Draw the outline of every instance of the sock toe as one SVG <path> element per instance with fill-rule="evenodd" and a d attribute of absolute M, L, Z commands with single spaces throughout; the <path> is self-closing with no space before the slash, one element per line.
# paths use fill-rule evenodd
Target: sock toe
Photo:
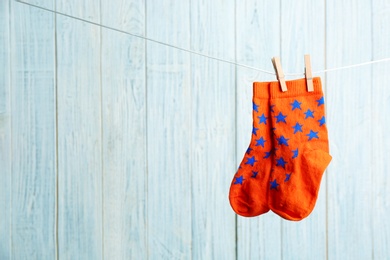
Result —
<path fill-rule="evenodd" d="M 247 217 L 252 217 L 260 215 L 265 213 L 269 211 L 268 203 L 267 205 L 265 200 L 255 200 L 252 196 L 250 192 L 251 188 L 257 190 L 258 190 L 258 187 L 249 187 L 245 184 L 245 188 L 235 190 L 231 190 L 230 194 L 229 199 L 231 206 L 235 212 L 239 215 Z M 249 189 L 249 193 L 247 192 Z"/>
<path fill-rule="evenodd" d="M 244 196 L 238 196 L 234 197 L 229 197 L 230 203 L 234 211 L 239 215 L 246 217 L 254 217 L 265 213 L 269 211 L 268 207 L 264 205 L 261 205 L 253 201 L 252 201 Z"/>

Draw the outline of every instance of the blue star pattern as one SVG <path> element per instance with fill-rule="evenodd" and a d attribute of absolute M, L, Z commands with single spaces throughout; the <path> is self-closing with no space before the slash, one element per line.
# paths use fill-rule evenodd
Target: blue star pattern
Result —
<path fill-rule="evenodd" d="M 287 115 L 283 115 L 280 111 L 279 114 L 276 116 L 275 116 L 277 120 L 276 123 L 282 122 L 286 123 L 285 117 L 286 119 Z"/>
<path fill-rule="evenodd" d="M 248 181 L 256 182 L 265 177 L 260 170 L 263 165 L 263 160 L 270 160 L 273 168 L 271 168 L 271 177 L 266 177 L 270 184 L 270 190 L 281 191 L 291 185 L 290 181 L 292 176 L 292 169 L 295 163 L 299 163 L 298 159 L 299 155 L 303 150 L 299 151 L 300 143 L 310 141 L 314 139 L 320 139 L 319 134 L 323 138 L 323 131 L 326 131 L 325 125 L 327 121 L 323 115 L 323 108 L 316 108 L 324 104 L 324 97 L 319 98 L 311 96 L 311 101 L 306 102 L 306 97 L 297 95 L 294 97 L 280 100 L 281 104 L 277 106 L 274 104 L 268 106 L 270 110 L 266 115 L 262 112 L 263 105 L 253 102 L 253 120 L 252 137 L 251 145 L 246 149 L 246 154 L 237 171 L 234 177 L 233 184 L 239 184 L 244 186 L 235 186 L 238 188 L 242 188 L 246 189 L 243 183 L 248 184 Z M 261 124 L 266 125 L 263 130 Z M 270 147 L 265 148 L 266 143 Z M 286 121 L 288 116 L 289 122 Z M 270 140 L 267 135 L 271 136 Z M 268 119 L 268 127 L 266 128 Z M 294 120 L 297 123 L 293 124 Z M 304 135 L 308 138 L 307 140 Z"/>
<path fill-rule="evenodd" d="M 317 106 L 320 106 L 324 104 L 324 97 L 319 98 L 321 99 L 316 100 L 317 102 Z"/>
<path fill-rule="evenodd" d="M 263 123 L 266 124 L 267 117 L 265 117 L 264 113 L 260 116 L 258 116 L 259 120 L 259 124 Z"/>
<path fill-rule="evenodd" d="M 320 120 L 316 120 L 319 122 L 319 126 L 323 126 L 321 125 L 325 124 L 325 117 L 323 116 Z"/>
<path fill-rule="evenodd" d="M 292 111 L 294 111 L 296 109 L 300 109 L 301 111 L 301 106 L 299 106 L 303 103 L 301 102 L 296 101 L 298 100 L 294 100 L 294 102 L 290 104 L 292 107 Z"/>
<path fill-rule="evenodd" d="M 259 162 L 255 159 L 255 156 L 251 156 L 253 157 L 248 157 L 247 160 L 248 161 L 244 164 L 248 164 L 252 166 L 253 166 L 255 162 Z"/>
<path fill-rule="evenodd" d="M 280 159 L 276 159 L 276 166 L 280 166 L 284 168 L 286 167 L 284 166 L 288 163 L 283 159 L 283 157 L 278 158 Z"/>
<path fill-rule="evenodd" d="M 278 142 L 278 145 L 283 145 L 288 146 L 288 140 L 290 139 L 286 139 L 283 135 L 278 138 L 276 138 Z"/>
<path fill-rule="evenodd" d="M 314 112 L 316 112 L 309 109 L 305 112 L 305 119 L 310 118 L 308 117 L 314 118 Z"/>
<path fill-rule="evenodd" d="M 310 138 L 308 139 L 309 141 L 312 140 L 314 138 L 315 138 L 319 139 L 318 134 L 319 133 L 311 130 L 310 129 L 310 133 L 306 135 Z"/>
<path fill-rule="evenodd" d="M 270 189 L 272 190 L 273 189 L 277 190 L 277 188 L 279 185 L 276 180 L 276 179 L 272 181 L 271 184 Z"/>
<path fill-rule="evenodd" d="M 296 150 L 292 150 L 293 154 L 292 159 L 296 158 L 297 156 L 298 158 L 298 147 Z"/>
<path fill-rule="evenodd" d="M 272 148 L 269 152 L 265 152 L 265 156 L 262 158 L 266 159 L 270 157 L 272 153 Z"/>
<path fill-rule="evenodd" d="M 234 183 L 235 184 L 241 184 L 241 186 L 244 179 L 242 175 L 240 177 L 236 177 L 236 179 Z"/>
<path fill-rule="evenodd" d="M 302 126 L 304 125 L 302 125 L 297 122 L 295 126 L 291 127 L 294 128 L 294 134 L 296 134 L 298 132 L 304 132 L 302 130 Z"/>
<path fill-rule="evenodd" d="M 257 174 L 258 176 L 258 171 L 252 171 L 252 175 L 251 178 L 256 178 Z"/>
<path fill-rule="evenodd" d="M 260 146 L 261 145 L 264 149 L 264 145 L 266 141 L 262 136 L 261 138 L 256 140 L 256 145 L 254 146 Z"/>

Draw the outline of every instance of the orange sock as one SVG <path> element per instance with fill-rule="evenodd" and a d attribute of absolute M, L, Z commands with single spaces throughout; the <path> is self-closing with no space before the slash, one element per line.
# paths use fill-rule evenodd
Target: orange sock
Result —
<path fill-rule="evenodd" d="M 271 134 L 271 118 L 269 104 L 269 86 L 261 83 L 254 83 L 253 88 L 253 126 L 252 135 L 249 147 L 246 152 L 242 161 L 232 181 L 230 188 L 229 197 L 230 203 L 233 209 L 237 214 L 248 217 L 258 216 L 269 211 L 267 195 L 269 188 L 269 178 L 272 165 L 272 156 L 273 150 Z"/>
<path fill-rule="evenodd" d="M 325 108 L 324 100 L 320 78 L 313 78 L 314 92 L 307 92 L 305 79 L 287 81 L 287 92 L 282 92 L 278 82 L 269 82 L 271 99 L 270 101 L 273 112 L 271 113 L 272 125 L 275 134 L 273 140 L 276 152 L 273 161 L 273 170 L 270 177 L 269 184 L 268 204 L 272 211 L 284 218 L 290 220 L 300 220 L 308 216 L 314 208 L 318 194 L 321 180 L 323 173 L 331 160 L 329 153 L 328 142 L 328 136 L 324 112 Z"/>

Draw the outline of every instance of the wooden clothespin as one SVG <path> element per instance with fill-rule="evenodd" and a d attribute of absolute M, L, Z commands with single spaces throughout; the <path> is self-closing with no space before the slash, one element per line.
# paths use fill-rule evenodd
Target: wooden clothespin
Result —
<path fill-rule="evenodd" d="M 307 91 L 309 92 L 313 92 L 314 90 L 313 83 L 312 70 L 311 65 L 310 56 L 311 55 L 308 54 L 304 55 L 305 67 L 305 74 L 307 85 Z"/>
<path fill-rule="evenodd" d="M 285 92 L 287 91 L 287 87 L 285 79 L 285 76 L 283 72 L 281 64 L 280 59 L 279 57 L 274 57 L 273 56 L 272 61 L 276 74 L 278 82 L 279 81 L 282 91 Z"/>

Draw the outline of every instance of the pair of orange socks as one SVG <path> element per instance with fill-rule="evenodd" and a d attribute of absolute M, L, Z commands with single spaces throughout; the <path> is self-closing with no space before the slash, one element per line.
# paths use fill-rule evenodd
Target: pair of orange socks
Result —
<path fill-rule="evenodd" d="M 328 136 L 325 118 L 325 107 L 320 78 L 313 78 L 314 92 L 307 92 L 306 79 L 287 81 L 287 92 L 281 92 L 279 82 L 254 82 L 253 87 L 253 125 L 251 142 L 233 179 L 230 187 L 229 198 L 231 206 L 237 214 L 248 217 L 258 216 L 271 210 L 285 219 L 298 221 L 308 216 L 312 211 L 316 202 L 322 176 L 331 159 L 328 146 Z"/>

